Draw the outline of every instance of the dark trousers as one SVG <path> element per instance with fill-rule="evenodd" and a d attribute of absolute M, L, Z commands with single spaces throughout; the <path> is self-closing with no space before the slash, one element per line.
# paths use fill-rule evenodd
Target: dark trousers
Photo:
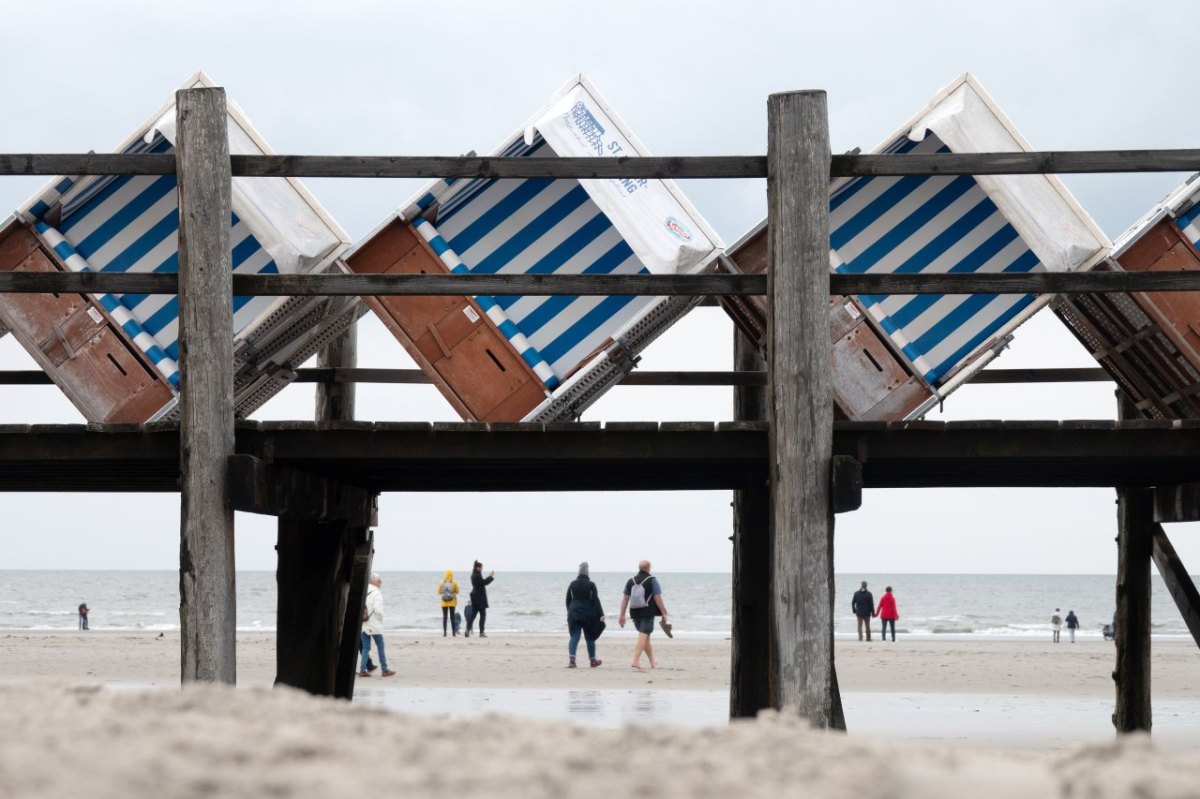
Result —
<path fill-rule="evenodd" d="M 454 627 L 454 615 L 456 611 L 456 608 L 451 606 L 443 606 L 442 610 L 443 632 L 444 636 L 447 634 L 448 626 L 453 629 L 453 632 L 456 636 L 458 632 L 456 627 Z"/>
<path fill-rule="evenodd" d="M 479 633 L 483 634 L 485 630 L 487 608 L 476 608 L 474 619 L 468 620 L 467 625 L 467 633 L 471 632 L 474 621 L 477 620 L 479 627 Z"/>
<path fill-rule="evenodd" d="M 881 639 L 886 641 L 887 635 L 887 630 L 889 625 L 891 626 L 892 640 L 894 643 L 895 639 L 895 619 L 881 619 Z"/>

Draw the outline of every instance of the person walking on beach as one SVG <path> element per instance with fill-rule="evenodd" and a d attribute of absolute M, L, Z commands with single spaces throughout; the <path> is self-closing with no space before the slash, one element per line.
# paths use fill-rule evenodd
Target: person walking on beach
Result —
<path fill-rule="evenodd" d="M 881 618 L 881 639 L 887 641 L 887 630 L 890 623 L 892 635 L 892 642 L 895 642 L 895 622 L 899 617 L 896 603 L 891 586 L 887 586 L 876 610 L 874 616 Z"/>
<path fill-rule="evenodd" d="M 599 667 L 603 662 L 596 657 L 596 640 L 602 632 L 605 622 L 605 615 L 599 599 L 596 585 L 590 580 L 588 562 L 582 562 L 579 566 L 578 576 L 568 587 L 566 595 L 567 618 L 570 637 L 568 647 L 569 660 L 568 668 L 576 668 L 576 653 L 581 634 L 585 639 L 591 668 Z"/>
<path fill-rule="evenodd" d="M 1054 643 L 1059 643 L 1062 624 L 1062 618 L 1060 615 L 1060 609 L 1056 608 L 1050 619 L 1052 630 L 1052 639 Z"/>
<path fill-rule="evenodd" d="M 1070 640 L 1073 644 L 1075 640 L 1076 631 L 1080 625 L 1079 619 L 1075 614 L 1073 610 L 1069 610 L 1066 619 L 1066 625 L 1068 629 Z"/>
<path fill-rule="evenodd" d="M 379 664 L 382 668 L 381 677 L 392 677 L 396 672 L 389 669 L 387 661 L 383 632 L 383 619 L 384 609 L 381 588 L 382 581 L 378 574 L 373 572 L 370 576 L 365 602 L 364 618 L 360 640 L 361 662 L 358 677 L 369 677 L 368 665 L 371 642 L 373 638 L 379 658 Z"/>
<path fill-rule="evenodd" d="M 864 641 L 864 630 L 866 641 L 871 641 L 871 619 L 875 610 L 873 595 L 868 589 L 868 581 L 862 581 L 860 589 L 853 594 L 851 609 L 857 620 L 857 632 L 859 641 Z"/>
<path fill-rule="evenodd" d="M 470 593 L 470 601 L 473 611 L 473 615 L 468 617 L 465 637 L 471 636 L 473 620 L 478 619 L 479 625 L 479 637 L 487 637 L 485 629 L 488 601 L 486 586 L 490 584 L 494 579 L 495 574 L 494 569 L 485 579 L 482 574 L 482 562 L 475 560 L 473 566 L 471 581 L 472 589 Z"/>
<path fill-rule="evenodd" d="M 89 630 L 88 617 L 89 609 L 85 601 L 78 606 L 78 615 L 79 629 L 84 631 Z"/>
<path fill-rule="evenodd" d="M 443 631 L 443 637 L 447 636 L 448 623 L 454 636 L 458 636 L 458 627 L 454 618 L 457 611 L 457 597 L 460 589 L 454 579 L 453 570 L 446 569 L 443 580 L 438 587 L 438 591 L 442 613 Z"/>
<path fill-rule="evenodd" d="M 638 634 L 638 639 L 634 649 L 631 668 L 641 670 L 640 658 L 644 650 L 651 668 L 656 668 L 657 664 L 650 639 L 654 626 L 655 616 L 661 616 L 661 627 L 668 636 L 673 638 L 659 582 L 650 574 L 651 564 L 648 560 L 640 560 L 638 573 L 626 583 L 618 619 L 620 627 L 625 626 L 627 608 Z"/>

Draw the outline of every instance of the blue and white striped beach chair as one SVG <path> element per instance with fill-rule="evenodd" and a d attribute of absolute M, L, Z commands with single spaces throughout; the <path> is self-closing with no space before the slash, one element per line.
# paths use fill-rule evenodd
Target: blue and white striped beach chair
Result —
<path fill-rule="evenodd" d="M 694 273 L 710 269 L 722 249 L 718 238 L 672 182 L 653 180 L 440 180 L 426 188 L 345 257 L 346 268 L 354 272 L 425 271 L 482 274 L 609 274 Z M 695 304 L 694 298 L 558 297 L 368 298 L 368 302 L 465 418 L 491 421 L 573 419 L 635 363 L 638 352 Z M 543 108 L 492 154 L 511 157 L 646 155 L 646 151 L 581 75 L 571 81 Z"/>
<path fill-rule="evenodd" d="M 1110 246 L 1105 236 L 1054 175 L 932 176 L 843 178 L 832 182 L 830 205 L 830 266 L 836 273 L 1007 273 L 1089 269 L 1104 259 Z M 835 405 L 842 418 L 886 420 L 920 416 L 984 366 L 1007 345 L 1015 328 L 1051 301 L 1049 296 L 1023 295 L 892 295 L 831 298 L 830 311 L 834 358 Z M 1032 150 L 971 75 L 962 75 L 872 152 L 894 154 L 1024 151 Z M 759 271 L 766 267 L 764 223 L 730 248 L 726 267 L 734 271 Z M 754 302 L 730 297 L 724 304 L 741 327 L 765 349 L 765 314 Z"/>
<path fill-rule="evenodd" d="M 6 227 L 21 227 L 57 258 L 57 268 L 102 272 L 175 272 L 178 268 L 178 209 L 176 176 L 60 177 L 24 205 Z M 126 338 L 133 352 L 153 368 L 146 378 L 167 388 L 164 403 L 148 409 L 145 402 L 129 403 L 124 393 L 145 391 L 144 380 L 122 387 L 119 380 L 130 365 L 113 361 L 117 381 L 67 361 L 108 357 L 85 347 L 70 346 L 71 357 L 56 363 L 46 357 L 45 339 L 24 334 L 37 312 L 26 297 L 20 315 L 6 302 L 0 303 L 0 316 L 90 421 L 144 421 L 171 415 L 179 380 L 178 361 L 179 308 L 177 295 L 96 295 L 107 319 L 96 322 L 97 330 L 107 322 L 112 335 Z M 297 180 L 278 178 L 234 178 L 232 189 L 231 243 L 234 272 L 254 274 L 299 273 L 328 270 L 348 244 L 347 237 Z M 233 335 L 235 339 L 235 401 L 239 415 L 248 414 L 288 383 L 300 363 L 356 319 L 362 305 L 355 299 L 233 297 Z M 173 153 L 176 111 L 171 101 L 117 149 L 126 153 Z M 270 150 L 235 104 L 228 105 L 231 154 L 268 154 Z M 66 313 L 48 298 L 30 295 L 51 317 Z M 207 77 L 198 73 L 181 88 L 212 86 Z M 77 296 L 71 301 L 83 305 L 89 300 Z M 15 269 L 19 264 L 5 263 L 0 268 Z"/>

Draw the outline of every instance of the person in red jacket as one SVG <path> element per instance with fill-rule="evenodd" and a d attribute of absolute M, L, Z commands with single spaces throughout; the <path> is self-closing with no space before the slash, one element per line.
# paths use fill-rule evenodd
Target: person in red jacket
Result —
<path fill-rule="evenodd" d="M 892 592 L 892 587 L 888 585 L 885 589 L 885 594 L 881 597 L 874 615 L 876 617 L 881 618 L 881 638 L 886 641 L 886 634 L 889 624 L 891 625 L 892 641 L 895 642 L 895 621 L 899 618 L 895 598 Z"/>

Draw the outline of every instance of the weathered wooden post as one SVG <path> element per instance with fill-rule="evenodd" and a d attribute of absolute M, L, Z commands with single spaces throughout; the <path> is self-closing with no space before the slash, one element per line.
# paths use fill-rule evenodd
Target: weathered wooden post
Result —
<path fill-rule="evenodd" d="M 355 412 L 356 383 L 331 381 L 318 383 L 316 391 L 316 421 L 353 421 Z M 338 369 L 355 367 L 357 360 L 357 324 L 351 324 L 342 334 L 319 352 L 317 364 L 318 368 L 327 368 Z"/>
<path fill-rule="evenodd" d="M 1118 488 L 1118 565 L 1116 585 L 1116 662 L 1112 676 L 1115 684 L 1116 702 L 1112 720 L 1117 732 L 1149 731 L 1152 725 L 1150 640 L 1151 620 L 1151 566 L 1153 543 L 1153 489 L 1146 487 Z M 1119 418 L 1123 420 L 1136 418 L 1137 413 L 1132 404 L 1122 393 L 1118 392 Z"/>
<path fill-rule="evenodd" d="M 232 271 L 230 238 L 231 182 L 225 91 L 217 87 L 182 90 L 176 94 L 178 137 L 176 155 L 179 203 L 179 294 L 181 525 L 180 565 L 182 680 L 236 682 L 236 615 L 233 514 L 228 477 L 229 459 L 234 453 L 233 357 L 232 352 Z"/>
<path fill-rule="evenodd" d="M 830 147 L 825 92 L 811 91 L 771 95 L 768 102 L 768 149 L 769 287 L 771 310 L 769 325 L 770 464 L 772 513 L 773 597 L 771 620 L 777 656 L 775 684 L 781 706 L 791 707 L 817 727 L 843 727 L 834 669 L 833 628 L 833 512 L 830 493 L 833 409 L 828 316 Z"/>
<path fill-rule="evenodd" d="M 733 553 L 730 712 L 731 718 L 754 717 L 761 709 L 775 707 L 777 703 L 772 687 L 773 668 L 770 662 L 774 651 L 771 641 L 770 608 L 772 601 L 770 522 L 770 491 L 766 480 L 758 480 L 733 493 Z M 765 386 L 735 386 L 734 391 L 734 420 L 739 421 L 761 421 L 767 418 L 767 390 Z M 763 371 L 766 364 L 747 337 L 734 328 L 734 370 L 739 371 Z"/>

